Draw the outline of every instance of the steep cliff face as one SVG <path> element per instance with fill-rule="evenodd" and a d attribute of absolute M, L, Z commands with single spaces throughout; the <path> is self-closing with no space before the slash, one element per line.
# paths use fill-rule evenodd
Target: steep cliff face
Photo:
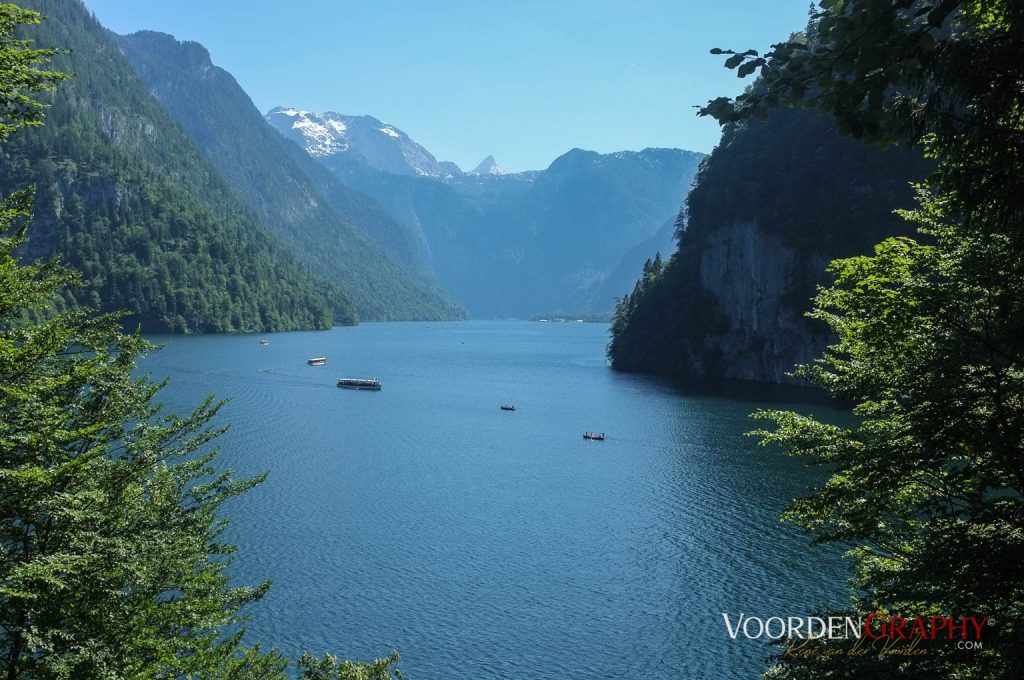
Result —
<path fill-rule="evenodd" d="M 912 205 L 911 182 L 923 178 L 929 167 L 917 151 L 898 149 L 881 150 L 839 137 L 824 118 L 808 111 L 778 110 L 765 122 L 727 129 L 719 146 L 702 166 L 684 211 L 689 223 L 678 239 L 678 250 L 665 265 L 648 263 L 632 294 L 619 303 L 608 353 L 615 368 L 706 380 L 729 379 L 775 383 L 795 382 L 786 375 L 795 365 L 810 363 L 830 339 L 824 324 L 805 318 L 817 286 L 829 283 L 825 268 L 831 260 L 869 252 L 874 244 L 891 235 L 906 233 L 907 226 L 892 210 Z"/>
<path fill-rule="evenodd" d="M 707 335 L 704 349 L 691 355 L 687 373 L 706 378 L 710 372 L 700 359 L 706 352 L 717 358 L 715 373 L 727 378 L 778 383 L 787 381 L 786 374 L 794 365 L 808 362 L 824 347 L 828 337 L 824 328 L 806 318 L 799 300 L 794 299 L 794 290 L 800 287 L 807 271 L 823 272 L 828 260 L 820 253 L 799 253 L 781 238 L 767 233 L 754 222 L 729 224 L 711 234 L 699 256 L 699 286 L 708 291 L 714 291 L 714 297 L 725 326 L 721 332 Z"/>

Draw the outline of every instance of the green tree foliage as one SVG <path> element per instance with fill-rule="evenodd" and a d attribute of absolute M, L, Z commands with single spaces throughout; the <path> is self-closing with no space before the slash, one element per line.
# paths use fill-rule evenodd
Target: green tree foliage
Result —
<path fill-rule="evenodd" d="M 232 549 L 220 539 L 225 525 L 217 513 L 223 502 L 258 483 L 261 479 L 236 480 L 212 467 L 215 452 L 205 450 L 218 431 L 208 426 L 219 405 L 208 401 L 183 419 L 162 414 L 153 400 L 159 385 L 131 376 L 135 361 L 149 346 L 139 335 L 122 335 L 116 316 L 91 317 L 79 310 L 56 313 L 38 325 L 15 323 L 19 310 L 45 308 L 56 289 L 74 277 L 51 262 L 18 267 L 11 253 L 22 239 L 10 236 L 10 203 L 0 224 L 5 233 L 0 250 L 0 320 L 7 328 L 0 336 L 0 598 L 0 669 L 7 678 L 63 678 L 216 676 L 232 668 L 284 668 L 281 658 L 240 647 L 240 633 L 224 637 L 225 627 L 239 624 L 241 608 L 261 597 L 269 585 L 230 588 L 224 569 Z"/>
<path fill-rule="evenodd" d="M 58 289 L 78 280 L 77 274 L 51 260 L 20 265 L 13 254 L 25 238 L 22 223 L 31 215 L 30 192 L 22 192 L 0 206 L 0 441 L 0 675 L 9 678 L 205 678 L 286 680 L 288 661 L 279 654 L 242 645 L 244 608 L 262 597 L 270 585 L 232 587 L 225 571 L 235 548 L 224 541 L 223 503 L 261 482 L 264 476 L 240 480 L 214 466 L 216 450 L 210 446 L 223 429 L 210 426 L 220 404 L 208 399 L 185 418 L 163 413 L 154 399 L 162 385 L 132 375 L 137 359 L 153 347 L 138 334 L 123 335 L 117 315 L 94 316 L 83 310 L 54 311 L 51 304 Z M 347 680 L 391 680 L 398 677 L 397 654 L 368 664 L 304 656 L 299 665 L 301 677 Z M 41 323 L 23 321 L 41 308 L 50 310 Z"/>
<path fill-rule="evenodd" d="M 270 584 L 231 588 L 225 570 L 235 549 L 221 539 L 227 523 L 219 513 L 224 502 L 258 484 L 263 477 L 239 480 L 213 466 L 216 450 L 209 445 L 224 430 L 209 425 L 220 405 L 209 399 L 185 418 L 164 414 L 154 399 L 162 385 L 132 375 L 138 358 L 152 346 L 138 335 L 123 335 L 117 315 L 92 316 L 84 310 L 51 311 L 41 323 L 26 323 L 24 311 L 50 308 L 56 291 L 79 277 L 53 260 L 20 266 L 12 253 L 24 240 L 24 228 L 14 229 L 31 214 L 30 193 L 23 192 L 7 200 L 0 210 L 0 367 L 0 607 L 0 674 L 9 678 L 286 678 L 287 659 L 241 645 L 242 608 L 262 597 Z M 346 680 L 390 680 L 398 656 L 368 664 L 335 661 L 337 675 L 323 675 L 326 661 L 304 671 L 304 677 L 337 677 Z"/>
<path fill-rule="evenodd" d="M 223 541 L 222 504 L 261 482 L 263 477 L 239 480 L 213 466 L 216 452 L 210 445 L 223 430 L 210 425 L 220 406 L 209 398 L 185 418 L 163 413 L 154 399 L 162 385 L 133 375 L 137 359 L 153 347 L 138 334 L 122 334 L 118 315 L 55 309 L 60 290 L 81 280 L 77 273 L 52 259 L 21 263 L 15 253 L 23 246 L 32 209 L 32 190 L 27 188 L 0 202 L 0 674 L 9 679 L 202 678 L 285 680 L 288 663 L 280 654 L 242 646 L 243 607 L 261 598 L 270 585 L 232 587 L 225 572 L 234 548 Z M 39 21 L 39 14 L 0 4 L 0 90 L 19 103 L 5 110 L 0 141 L 16 129 L 40 121 L 37 93 L 51 88 L 64 75 L 37 68 L 55 53 L 9 39 L 15 26 Z M 390 680 L 397 653 L 371 664 L 338 663 L 329 656 L 313 670 L 333 670 L 345 680 Z"/>
<path fill-rule="evenodd" d="M 0 8 L 0 49 L 5 59 L 0 66 L 0 141 L 6 140 L 14 131 L 26 126 L 35 126 L 41 124 L 44 104 L 32 96 L 39 93 L 54 89 L 57 83 L 67 77 L 63 72 L 39 69 L 40 62 L 56 54 L 54 50 L 32 49 L 26 42 L 13 39 L 15 31 L 19 26 L 36 25 L 41 21 L 38 14 L 11 4 L 2 4 Z"/>
<path fill-rule="evenodd" d="M 827 322 L 839 339 L 816 364 L 799 371 L 853 404 L 858 424 L 845 428 L 786 411 L 761 413 L 778 428 L 760 433 L 763 440 L 827 465 L 832 474 L 824 488 L 794 504 L 786 516 L 812 531 L 819 540 L 852 546 L 856 610 L 915 615 L 976 613 L 996 620 L 982 651 L 958 653 L 950 645 L 931 645 L 927 656 L 913 659 L 889 656 L 870 662 L 871 676 L 987 678 L 1024 677 L 1024 358 L 1024 69 L 1024 5 L 1008 1 L 824 0 L 811 19 L 816 31 L 804 46 L 783 42 L 762 58 L 752 53 L 734 54 L 726 65 L 761 72 L 759 83 L 738 99 L 712 101 L 704 112 L 726 121 L 757 114 L 777 102 L 814 106 L 832 115 L 847 133 L 870 142 L 919 141 L 938 162 L 937 170 L 919 190 L 919 208 L 905 215 L 918 226 L 921 239 L 895 238 L 882 242 L 872 255 L 833 262 L 834 285 L 819 292 L 812 316 Z M 785 663 L 770 670 L 770 677 L 802 678 L 849 677 L 847 659 L 824 657 Z"/>
<path fill-rule="evenodd" d="M 371 663 L 340 661 L 332 655 L 328 654 L 319 659 L 307 653 L 302 654 L 298 662 L 301 680 L 402 680 L 403 675 L 396 665 L 400 658 L 398 652 L 393 652 L 388 658 L 378 659 Z"/>
<path fill-rule="evenodd" d="M 224 570 L 231 548 L 219 540 L 225 526 L 216 513 L 224 501 L 258 483 L 260 479 L 236 480 L 212 468 L 213 451 L 202 452 L 217 432 L 207 426 L 218 407 L 209 400 L 185 418 L 162 415 L 152 400 L 160 385 L 131 377 L 135 359 L 150 346 L 138 335 L 122 335 L 116 316 L 91 316 L 83 310 L 57 312 L 51 308 L 57 291 L 77 278 L 52 260 L 20 266 L 13 252 L 23 243 L 32 200 L 30 189 L 10 195 L 0 206 L 0 526 L 0 670 L 8 678 L 159 677 L 284 669 L 282 658 L 239 647 L 240 633 L 224 637 L 224 626 L 240 623 L 239 609 L 262 596 L 268 586 L 229 588 Z M 17 103 L 7 108 L 0 138 L 40 119 L 39 103 L 31 98 L 63 77 L 36 67 L 54 52 L 34 50 L 10 37 L 15 26 L 38 21 L 38 15 L 10 5 L 0 5 L 0 90 Z M 49 309 L 45 322 L 26 323 L 27 311 Z"/>
<path fill-rule="evenodd" d="M 65 306 L 85 305 L 108 310 L 128 309 L 127 325 L 141 324 L 146 332 L 244 332 L 322 328 L 355 321 L 355 311 L 347 296 L 334 286 L 312 276 L 238 202 L 218 175 L 205 163 L 191 141 L 146 90 L 105 31 L 79 2 L 40 0 L 33 4 L 50 18 L 18 33 L 39 45 L 69 48 L 53 57 L 53 67 L 75 75 L 63 85 L 61 96 L 47 99 L 47 122 L 13 139 L 0 153 L 0 191 L 9 192 L 30 181 L 38 186 L 31 237 L 23 250 L 30 258 L 57 255 L 84 275 L 82 289 L 63 292 Z"/>

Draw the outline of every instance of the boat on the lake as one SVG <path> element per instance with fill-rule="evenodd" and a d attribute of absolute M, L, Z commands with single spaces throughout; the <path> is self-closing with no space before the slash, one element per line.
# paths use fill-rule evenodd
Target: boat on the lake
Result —
<path fill-rule="evenodd" d="M 258 343 L 262 346 L 266 346 L 270 344 L 269 340 L 264 339 L 260 339 Z"/>
<path fill-rule="evenodd" d="M 583 438 L 587 440 L 603 441 L 607 438 L 604 433 L 597 433 L 587 432 L 583 434 Z"/>
<path fill-rule="evenodd" d="M 326 365 L 327 361 L 327 357 L 314 357 L 316 358 L 311 358 L 307 360 L 307 364 L 311 366 L 319 366 Z"/>
<path fill-rule="evenodd" d="M 341 388 L 361 390 L 372 390 L 377 391 L 381 390 L 381 382 L 376 378 L 339 378 L 337 386 Z"/>
<path fill-rule="evenodd" d="M 504 411 L 515 411 L 516 407 L 510 404 L 506 404 L 501 406 L 500 405 L 500 409 Z"/>

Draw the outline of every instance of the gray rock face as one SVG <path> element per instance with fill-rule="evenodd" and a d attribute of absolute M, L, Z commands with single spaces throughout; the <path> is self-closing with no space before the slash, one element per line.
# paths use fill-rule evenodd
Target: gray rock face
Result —
<path fill-rule="evenodd" d="M 713 294 L 726 325 L 722 332 L 706 336 L 707 345 L 702 353 L 687 357 L 688 374 L 705 377 L 709 373 L 701 358 L 705 352 L 715 355 L 723 369 L 721 377 L 777 383 L 790 382 L 786 375 L 795 365 L 809 363 L 825 346 L 829 336 L 824 324 L 808 320 L 801 312 L 811 305 L 793 305 L 790 293 L 796 280 L 806 271 L 824 271 L 828 261 L 821 253 L 801 257 L 780 238 L 766 233 L 752 221 L 724 226 L 709 235 L 699 259 L 699 281 L 701 286 Z"/>
<path fill-rule="evenodd" d="M 504 175 L 509 173 L 497 163 L 493 155 L 488 155 L 485 159 L 472 170 L 470 174 L 481 175 Z"/>

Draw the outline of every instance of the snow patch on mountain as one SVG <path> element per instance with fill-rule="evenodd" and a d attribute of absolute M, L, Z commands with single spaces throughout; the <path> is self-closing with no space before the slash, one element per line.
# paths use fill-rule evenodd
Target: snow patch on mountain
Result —
<path fill-rule="evenodd" d="M 265 118 L 278 132 L 299 144 L 311 155 L 317 157 L 350 156 L 376 169 L 396 174 L 436 177 L 444 179 L 461 175 L 462 171 L 454 163 L 438 161 L 432 154 L 399 129 L 370 116 L 348 116 L 331 111 L 317 113 L 291 107 L 278 107 L 268 112 Z"/>
<path fill-rule="evenodd" d="M 329 155 L 344 148 L 344 144 L 339 144 L 339 140 L 335 137 L 327 127 L 307 118 L 299 116 L 293 127 L 301 132 L 305 138 L 309 140 L 307 149 L 311 155 Z"/>

